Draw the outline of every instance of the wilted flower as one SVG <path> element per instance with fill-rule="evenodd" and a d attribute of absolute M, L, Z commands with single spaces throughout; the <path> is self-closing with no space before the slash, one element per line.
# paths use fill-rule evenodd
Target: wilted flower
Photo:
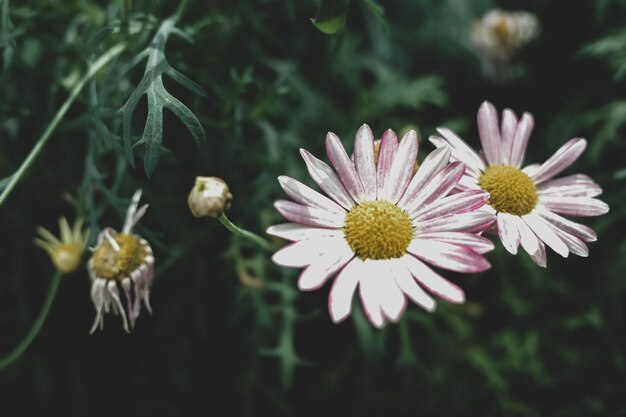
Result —
<path fill-rule="evenodd" d="M 537 264 L 546 267 L 545 244 L 564 257 L 571 253 L 581 256 L 588 256 L 588 249 L 584 242 L 596 241 L 596 234 L 588 227 L 568 220 L 558 214 L 577 216 L 597 216 L 607 213 L 609 209 L 607 204 L 595 198 L 603 191 L 591 178 L 583 174 L 576 174 L 556 179 L 555 177 L 575 162 L 586 148 L 586 139 L 575 138 L 568 141 L 543 164 L 532 164 L 521 168 L 530 135 L 534 125 L 532 114 L 524 113 L 519 121 L 513 111 L 506 108 L 503 112 L 501 128 L 498 124 L 498 115 L 494 105 L 484 101 L 478 112 L 478 126 L 484 157 L 479 155 L 449 129 L 439 128 L 440 136 L 432 136 L 429 140 L 438 148 L 451 149 L 453 159 L 464 162 L 467 166 L 465 176 L 460 180 L 457 188 L 465 192 L 472 190 L 483 190 L 490 193 L 490 200 L 480 209 L 497 216 L 497 231 L 504 246 L 511 254 L 516 254 L 520 244 Z"/>
<path fill-rule="evenodd" d="M 531 40 L 538 36 L 539 26 L 536 16 L 531 13 L 523 11 L 508 12 L 496 8 L 488 12 L 479 20 L 474 23 L 471 32 L 471 41 L 474 47 L 482 58 L 485 71 L 489 76 L 495 76 L 499 66 L 506 65 L 512 56 Z"/>
<path fill-rule="evenodd" d="M 188 203 L 190 210 L 195 217 L 211 217 L 218 218 L 223 212 L 229 208 L 233 197 L 226 182 L 220 178 L 216 177 L 196 177 L 195 184 L 188 197 Z"/>
<path fill-rule="evenodd" d="M 91 292 L 91 297 L 96 309 L 96 316 L 90 333 L 94 332 L 98 326 L 103 327 L 103 310 L 108 313 L 111 308 L 114 313 L 122 316 L 124 330 L 130 333 L 129 324 L 131 329 L 140 313 L 142 299 L 149 313 L 153 313 L 149 301 L 149 293 L 154 274 L 153 268 L 155 259 L 151 248 L 147 241 L 140 236 L 130 232 L 145 213 L 148 205 L 137 208 L 141 195 L 141 190 L 137 190 L 127 211 L 125 222 L 121 234 L 111 228 L 105 228 L 98 236 L 96 247 L 92 249 L 92 255 L 88 262 L 88 271 L 92 281 Z M 125 294 L 127 314 L 124 310 L 120 295 L 120 285 Z"/>
<path fill-rule="evenodd" d="M 418 145 L 415 131 L 408 132 L 399 143 L 396 134 L 389 129 L 382 137 L 379 153 L 375 157 L 373 133 L 366 124 L 357 131 L 353 163 L 336 134 L 328 133 L 326 140 L 327 154 L 336 171 L 304 149 L 300 151 L 311 177 L 328 196 L 323 195 L 292 178 L 285 176 L 278 177 L 282 188 L 296 202 L 280 200 L 274 206 L 290 223 L 272 226 L 266 232 L 293 242 L 274 254 L 273 261 L 286 267 L 304 268 L 298 280 L 299 289 L 307 291 L 318 289 L 332 276 L 337 274 L 329 295 L 329 312 L 334 322 L 340 322 L 350 315 L 353 293 L 359 286 L 362 303 L 369 319 L 376 327 L 382 327 L 387 320 L 397 322 L 405 309 L 407 296 L 428 311 L 434 311 L 435 302 L 423 288 L 451 302 L 460 303 L 465 301 L 464 291 L 431 269 L 427 264 L 459 272 L 480 272 L 490 267 L 482 254 L 494 248 L 490 241 L 473 233 L 482 231 L 494 221 L 493 216 L 485 211 L 473 211 L 486 203 L 489 194 L 481 191 L 473 191 L 447 196 L 466 170 L 462 163 L 448 164 L 450 153 L 447 149 L 437 150 L 427 157 L 415 175 L 413 171 L 417 156 Z"/>
<path fill-rule="evenodd" d="M 34 243 L 46 251 L 49 255 L 54 265 L 58 271 L 64 274 L 72 273 L 79 267 L 83 253 L 87 244 L 89 234 L 88 230 L 83 231 L 82 226 L 83 222 L 82 218 L 78 218 L 71 229 L 66 218 L 63 217 L 59 219 L 60 240 L 49 231 L 42 227 L 38 227 L 37 231 L 41 238 L 36 238 Z"/>

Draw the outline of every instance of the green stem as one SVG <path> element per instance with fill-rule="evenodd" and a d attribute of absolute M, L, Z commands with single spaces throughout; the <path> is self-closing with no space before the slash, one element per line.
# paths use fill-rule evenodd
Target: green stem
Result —
<path fill-rule="evenodd" d="M 180 20 L 186 9 L 188 4 L 188 0 L 182 0 L 177 9 L 174 15 L 174 20 L 178 22 Z"/>
<path fill-rule="evenodd" d="M 227 218 L 225 214 L 222 214 L 219 218 L 219 220 L 225 227 L 236 235 L 253 241 L 266 250 L 272 250 L 272 246 L 270 242 L 260 236 L 239 227 L 234 224 Z"/>
<path fill-rule="evenodd" d="M 25 337 L 11 353 L 4 357 L 0 358 L 0 369 L 7 367 L 21 356 L 29 346 L 40 331 L 48 315 L 53 302 L 57 293 L 58 288 L 61 281 L 62 274 L 60 272 L 56 271 L 53 276 L 41 312 Z"/>
<path fill-rule="evenodd" d="M 87 71 L 71 90 L 69 96 L 61 106 L 27 157 L 16 172 L 10 177 L 11 179 L 0 195 L 0 207 L 8 196 L 30 167 L 45 145 L 48 140 L 75 100 L 87 82 L 94 77 L 96 73 L 106 65 L 110 61 L 124 50 L 125 46 L 122 44 L 117 44 L 111 48 L 90 65 Z"/>

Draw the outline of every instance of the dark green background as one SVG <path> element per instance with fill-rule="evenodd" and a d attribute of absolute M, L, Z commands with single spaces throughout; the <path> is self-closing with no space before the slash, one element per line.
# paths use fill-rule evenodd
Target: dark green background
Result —
<path fill-rule="evenodd" d="M 380 1 L 385 15 L 377 15 L 364 1 L 350 1 L 346 26 L 333 36 L 322 35 L 310 22 L 319 4 L 313 1 L 191 1 L 178 25 L 195 40 L 193 45 L 171 37 L 165 51 L 170 64 L 201 85 L 209 94 L 203 99 L 167 79 L 164 85 L 196 114 L 207 132 L 207 149 L 199 152 L 184 125 L 166 111 L 163 149 L 155 172 L 147 179 L 142 166 L 142 147 L 135 148 L 136 169 L 127 164 L 119 138 L 121 121 L 108 110 L 119 108 L 139 82 L 145 62 L 114 83 L 107 79 L 147 45 L 158 24 L 177 9 L 176 1 L 12 1 L 0 27 L 0 178 L 16 170 L 67 95 L 67 88 L 93 58 L 120 40 L 129 48 L 84 91 L 29 172 L 0 209 L 0 352 L 9 352 L 21 339 L 39 312 L 53 269 L 45 253 L 31 243 L 37 224 L 55 231 L 58 216 L 86 216 L 94 238 L 102 226 L 121 227 L 129 196 L 140 186 L 150 207 L 137 232 L 149 239 L 156 253 L 157 273 L 152 292 L 153 317 L 143 311 L 132 336 L 123 333 L 119 317 L 105 316 L 105 331 L 87 335 L 94 315 L 85 268 L 65 278 L 42 332 L 21 359 L 0 373 L 0 415 L 84 416 L 117 415 L 279 415 L 586 416 L 626 415 L 626 324 L 622 304 L 626 299 L 626 208 L 625 85 L 621 76 L 626 67 L 626 2 L 615 0 L 466 1 L 462 0 Z M 494 268 L 479 275 L 446 275 L 466 289 L 468 304 L 454 307 L 442 301 L 433 315 L 411 305 L 400 323 L 379 332 L 367 324 L 357 302 L 353 319 L 334 326 L 325 310 L 329 284 L 313 293 L 297 293 L 295 271 L 274 267 L 266 253 L 228 233 L 217 221 L 194 219 L 187 210 L 186 198 L 196 175 L 218 175 L 227 181 L 235 198 L 229 216 L 235 223 L 259 233 L 280 220 L 271 203 L 283 196 L 275 177 L 284 173 L 304 180 L 307 173 L 297 151 L 301 146 L 322 157 L 326 131 L 336 131 L 350 150 L 356 129 L 366 121 L 379 137 L 387 127 L 399 131 L 417 125 L 422 138 L 420 160 L 433 148 L 426 139 L 437 126 L 449 126 L 478 148 L 474 114 L 485 98 L 499 107 L 533 112 L 536 122 L 526 162 L 542 162 L 570 137 L 586 136 L 590 147 L 568 172 L 585 172 L 601 184 L 612 211 L 602 218 L 581 220 L 598 232 L 588 258 L 563 258 L 549 251 L 547 270 L 535 266 L 523 252 L 514 258 L 499 246 L 488 256 Z M 494 6 L 535 12 L 541 25 L 541 35 L 516 57 L 505 81 L 486 81 L 467 37 L 472 21 Z M 134 115 L 133 133 L 140 136 L 146 116 L 145 102 Z M 263 291 L 241 283 L 241 269 L 262 282 Z M 99 43 L 89 44 L 99 28 L 117 28 Z"/>

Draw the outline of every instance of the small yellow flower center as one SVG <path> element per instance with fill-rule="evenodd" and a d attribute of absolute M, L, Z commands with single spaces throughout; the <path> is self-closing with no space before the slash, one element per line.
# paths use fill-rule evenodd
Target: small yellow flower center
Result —
<path fill-rule="evenodd" d="M 357 256 L 362 259 L 386 259 L 403 257 L 415 233 L 411 219 L 407 213 L 396 205 L 390 202 L 382 200 L 364 202 L 355 206 L 347 213 L 343 229 L 346 241 Z"/>
<path fill-rule="evenodd" d="M 509 24 L 509 19 L 505 17 L 501 17 L 497 24 L 494 26 L 494 31 L 499 41 L 502 46 L 508 46 L 511 40 L 511 32 L 509 27 L 510 23 Z"/>
<path fill-rule="evenodd" d="M 144 262 L 144 250 L 137 237 L 131 234 L 120 233 L 112 236 L 119 246 L 119 251 L 114 248 L 105 238 L 92 254 L 94 271 L 98 277 L 108 280 L 120 280 L 128 276 Z"/>
<path fill-rule="evenodd" d="M 530 213 L 535 206 L 538 200 L 534 183 L 531 178 L 520 170 L 514 167 L 505 165 L 503 166 L 493 166 L 486 169 L 479 179 L 479 186 L 490 194 L 488 202 L 496 211 L 520 216 Z"/>

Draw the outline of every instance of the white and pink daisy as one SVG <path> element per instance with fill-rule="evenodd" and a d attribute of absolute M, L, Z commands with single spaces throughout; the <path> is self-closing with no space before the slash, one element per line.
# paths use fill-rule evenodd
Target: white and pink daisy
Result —
<path fill-rule="evenodd" d="M 496 217 L 497 233 L 505 248 L 512 254 L 516 254 L 520 244 L 535 262 L 542 267 L 546 266 L 545 244 L 564 257 L 571 253 L 585 257 L 589 255 L 585 242 L 596 241 L 596 234 L 587 226 L 570 221 L 560 215 L 583 216 L 598 216 L 608 212 L 608 205 L 596 198 L 603 191 L 591 178 L 583 174 L 575 174 L 556 179 L 555 177 L 571 165 L 586 149 L 586 139 L 575 138 L 568 141 L 543 164 L 531 164 L 521 169 L 534 120 L 531 114 L 525 112 L 519 121 L 514 112 L 508 109 L 503 110 L 501 127 L 498 123 L 497 111 L 491 103 L 485 101 L 481 106 L 477 116 L 479 135 L 483 148 L 480 156 L 448 128 L 438 128 L 440 135 L 428 138 L 437 148 L 452 150 L 451 159 L 464 162 L 467 166 L 465 174 L 456 187 L 460 191 L 482 190 L 490 193 L 489 202 L 480 209 L 491 213 Z"/>
<path fill-rule="evenodd" d="M 464 303 L 464 291 L 431 269 L 428 264 L 444 269 L 467 273 L 483 271 L 491 267 L 482 254 L 494 248 L 490 241 L 474 234 L 488 228 L 495 219 L 489 212 L 475 210 L 486 203 L 489 194 L 477 189 L 448 196 L 463 174 L 466 167 L 460 162 L 449 164 L 450 150 L 444 149 L 436 150 L 427 157 L 414 175 L 418 144 L 416 131 L 409 131 L 399 143 L 394 131 L 386 130 L 376 153 L 373 132 L 364 124 L 356 134 L 353 160 L 346 152 L 339 138 L 333 133 L 328 133 L 326 140 L 327 154 L 335 170 L 305 150 L 300 150 L 311 177 L 326 195 L 321 194 L 287 175 L 279 177 L 280 184 L 292 201 L 279 200 L 275 204 L 277 209 L 290 223 L 271 226 L 267 233 L 293 242 L 274 254 L 273 261 L 283 266 L 303 269 L 298 281 L 299 288 L 304 291 L 316 290 L 336 274 L 328 299 L 329 314 L 334 322 L 340 322 L 350 315 L 353 295 L 358 286 L 364 311 L 372 324 L 380 328 L 388 321 L 397 322 L 405 310 L 407 297 L 431 313 L 435 308 L 436 302 L 425 290 L 454 303 Z"/>

